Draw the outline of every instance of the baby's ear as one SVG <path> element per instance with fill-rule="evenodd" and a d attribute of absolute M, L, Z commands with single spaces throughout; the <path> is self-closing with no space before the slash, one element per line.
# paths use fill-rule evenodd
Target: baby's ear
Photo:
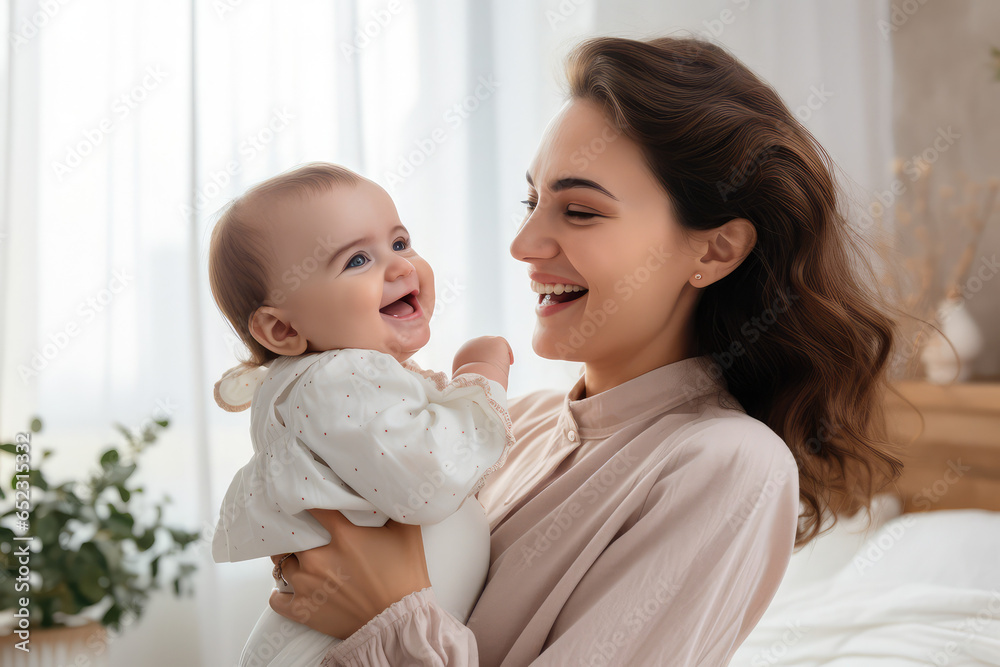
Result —
<path fill-rule="evenodd" d="M 276 354 L 284 356 L 296 356 L 304 353 L 308 346 L 308 341 L 295 330 L 284 316 L 280 309 L 268 306 L 262 306 L 251 315 L 249 325 L 250 332 L 254 339 L 266 348 Z"/>

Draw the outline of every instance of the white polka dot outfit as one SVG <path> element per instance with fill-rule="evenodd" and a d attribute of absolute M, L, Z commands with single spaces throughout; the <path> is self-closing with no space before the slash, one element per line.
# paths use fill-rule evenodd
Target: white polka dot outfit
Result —
<path fill-rule="evenodd" d="M 252 390 L 250 430 L 254 453 L 250 461 L 235 475 L 223 503 L 213 542 L 213 556 L 216 562 L 232 562 L 313 548 L 328 543 L 330 536 L 305 510 L 313 508 L 338 509 L 356 526 L 383 526 L 388 519 L 411 524 L 435 524 L 455 512 L 467 497 L 479 491 L 488 475 L 503 464 L 513 440 L 503 385 L 476 374 L 463 374 L 452 380 L 445 374 L 421 370 L 412 360 L 401 364 L 390 355 L 372 350 L 343 349 L 294 357 L 281 357 L 266 367 L 238 375 L 227 374 L 223 381 L 245 392 Z M 222 397 L 240 394 L 223 386 Z"/>

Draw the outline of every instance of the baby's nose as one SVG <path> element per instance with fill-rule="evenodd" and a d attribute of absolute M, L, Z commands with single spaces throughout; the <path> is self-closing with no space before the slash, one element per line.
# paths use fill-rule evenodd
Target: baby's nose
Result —
<path fill-rule="evenodd" d="M 395 256 L 387 267 L 386 281 L 393 281 L 408 275 L 415 270 L 412 264 L 403 257 Z"/>

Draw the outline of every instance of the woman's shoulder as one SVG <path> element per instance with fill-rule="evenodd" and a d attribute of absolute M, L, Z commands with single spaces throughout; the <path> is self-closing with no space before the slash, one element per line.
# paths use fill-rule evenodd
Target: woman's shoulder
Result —
<path fill-rule="evenodd" d="M 694 467 L 710 469 L 720 478 L 768 478 L 776 475 L 797 477 L 798 467 L 794 456 L 785 441 L 765 423 L 739 410 L 714 408 L 706 410 L 675 434 L 680 438 L 666 449 L 664 459 L 670 458 Z"/>

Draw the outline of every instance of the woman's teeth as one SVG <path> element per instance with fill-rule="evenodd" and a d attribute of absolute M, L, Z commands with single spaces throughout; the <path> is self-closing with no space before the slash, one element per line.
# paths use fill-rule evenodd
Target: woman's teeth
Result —
<path fill-rule="evenodd" d="M 546 284 L 535 281 L 531 281 L 531 286 L 533 291 L 539 294 L 539 305 L 543 306 L 548 306 L 581 298 L 588 292 L 588 288 L 577 285 L 569 284 Z"/>
<path fill-rule="evenodd" d="M 559 295 L 565 293 L 585 291 L 588 289 L 578 285 L 564 284 L 547 284 L 534 281 L 530 281 L 532 290 L 537 293 L 542 294 L 552 294 Z"/>

